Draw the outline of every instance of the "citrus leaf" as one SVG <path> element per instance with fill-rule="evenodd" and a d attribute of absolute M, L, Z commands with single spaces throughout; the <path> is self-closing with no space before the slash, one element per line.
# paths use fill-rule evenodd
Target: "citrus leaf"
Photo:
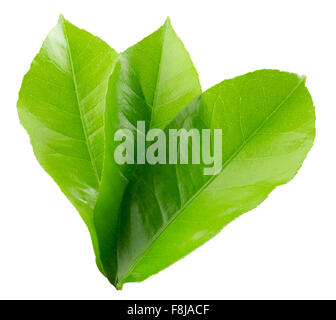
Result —
<path fill-rule="evenodd" d="M 252 209 L 261 203 L 276 186 L 286 183 L 294 177 L 312 145 L 315 135 L 315 116 L 313 103 L 305 84 L 305 78 L 289 73 L 272 70 L 259 70 L 221 83 L 211 88 L 194 100 L 174 118 L 165 129 L 167 137 L 169 129 L 222 129 L 222 165 L 220 173 L 216 175 L 204 175 L 205 164 L 174 164 L 146 165 L 136 171 L 136 177 L 129 185 L 124 196 L 118 238 L 118 282 L 117 287 L 121 288 L 124 282 L 141 281 L 163 269 L 195 249 L 218 233 L 223 227 L 243 213 Z"/>
<path fill-rule="evenodd" d="M 124 191 L 132 177 L 132 173 L 136 166 L 127 164 L 120 166 L 115 162 L 114 151 L 120 142 L 114 141 L 115 132 L 121 129 L 129 129 L 135 136 L 139 134 L 145 136 L 147 129 L 164 127 L 180 110 L 201 93 L 201 89 L 197 73 L 187 51 L 171 26 L 170 20 L 168 18 L 164 25 L 156 31 L 141 41 L 120 54 L 115 65 L 109 84 L 106 102 L 105 127 L 105 140 L 110 142 L 106 146 L 103 176 L 95 214 L 95 225 L 102 240 L 100 246 L 104 253 L 106 269 L 110 266 L 109 271 L 105 270 L 111 283 L 116 284 L 116 239 L 120 205 L 123 197 Z M 146 127 L 143 132 L 137 132 L 137 123 L 140 119 L 144 121 Z"/>
<path fill-rule="evenodd" d="M 103 41 L 87 32 L 76 27 L 61 16 L 57 24 L 48 35 L 23 80 L 17 105 L 19 117 L 22 124 L 28 132 L 35 155 L 41 165 L 55 181 L 63 192 L 79 212 L 89 229 L 99 265 L 99 248 L 93 219 L 94 211 L 98 195 L 102 172 L 104 155 L 104 119 L 105 101 L 108 81 L 118 54 Z"/>

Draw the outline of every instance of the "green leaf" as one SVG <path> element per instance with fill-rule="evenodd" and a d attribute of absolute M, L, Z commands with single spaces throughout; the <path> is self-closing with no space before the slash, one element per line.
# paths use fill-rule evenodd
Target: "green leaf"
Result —
<path fill-rule="evenodd" d="M 19 117 L 22 124 L 28 132 L 34 152 L 40 164 L 55 181 L 63 192 L 78 210 L 89 229 L 99 265 L 99 248 L 93 218 L 94 208 L 97 200 L 102 173 L 104 149 L 104 119 L 105 101 L 108 82 L 117 56 L 116 52 L 100 39 L 83 30 L 79 29 L 67 21 L 61 16 L 58 23 L 48 35 L 23 80 L 17 105 Z"/>
<path fill-rule="evenodd" d="M 152 34 L 128 49 L 119 56 L 110 79 L 106 102 L 105 127 L 105 140 L 109 142 L 106 147 L 103 175 L 98 201 L 95 212 L 95 223 L 100 239 L 100 245 L 104 258 L 105 272 L 111 283 L 116 284 L 116 239 L 120 206 L 124 192 L 132 176 L 136 165 L 128 165 L 118 166 L 113 157 L 115 149 L 120 143 L 113 140 L 115 132 L 120 129 L 129 129 L 136 137 L 137 131 L 137 121 L 144 120 L 147 128 L 137 134 L 144 135 L 149 128 L 163 128 L 180 110 L 201 93 L 201 89 L 197 73 L 183 44 L 171 26 L 168 18 L 164 25 Z"/>
<path fill-rule="evenodd" d="M 203 175 L 204 164 L 149 165 L 136 171 L 136 177 L 127 189 L 123 202 L 118 241 L 118 285 L 120 289 L 125 282 L 141 281 L 163 269 L 198 247 L 218 233 L 223 227 L 243 213 L 252 209 L 261 203 L 276 186 L 286 183 L 294 177 L 312 145 L 315 135 L 315 117 L 313 103 L 305 84 L 305 78 L 289 73 L 272 70 L 261 70 L 219 83 L 194 100 L 171 121 L 164 131 L 175 128 L 222 129 L 223 144 L 222 153 L 222 169 L 218 175 Z"/>

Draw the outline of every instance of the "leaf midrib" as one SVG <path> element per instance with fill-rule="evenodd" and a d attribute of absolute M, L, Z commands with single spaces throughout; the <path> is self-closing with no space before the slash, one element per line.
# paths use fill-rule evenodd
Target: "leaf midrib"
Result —
<path fill-rule="evenodd" d="M 155 86 L 154 91 L 152 102 L 151 104 L 147 103 L 145 98 L 144 100 L 149 107 L 150 107 L 151 111 L 149 122 L 149 129 L 153 129 L 153 117 L 155 113 L 155 111 L 157 107 L 157 100 L 159 95 L 158 93 L 158 89 L 160 81 L 162 66 L 162 61 L 164 49 L 168 23 L 166 22 L 162 27 L 162 42 L 160 55 L 160 59 L 158 65 L 158 70 L 156 78 L 156 82 Z M 141 88 L 142 94 L 145 97 L 142 89 Z M 146 148 L 147 146 L 149 142 L 147 142 L 146 144 Z"/>
<path fill-rule="evenodd" d="M 237 150 L 234 151 L 231 156 L 226 160 L 222 166 L 221 172 L 217 175 L 212 176 L 185 204 L 172 216 L 170 221 L 165 225 L 161 228 L 157 232 L 141 255 L 136 259 L 127 272 L 118 282 L 120 285 L 129 276 L 136 266 L 142 259 L 150 249 L 155 241 L 156 241 L 184 210 L 206 189 L 218 176 L 222 174 L 225 169 L 230 163 L 233 159 L 237 157 L 238 155 L 252 139 L 256 136 L 259 131 L 261 131 L 266 124 L 280 109 L 305 81 L 305 77 L 302 77 L 298 83 L 289 93 L 282 101 L 262 122 L 240 146 Z"/>
<path fill-rule="evenodd" d="M 150 121 L 150 126 L 148 127 L 152 128 L 153 118 L 153 114 L 154 116 L 155 112 L 158 96 L 158 89 L 160 81 L 162 66 L 162 61 L 164 52 L 165 42 L 167 31 L 167 22 L 166 22 L 163 27 L 162 42 L 161 52 L 160 57 L 156 82 L 152 104 L 151 114 Z"/>
<path fill-rule="evenodd" d="M 85 117 L 81 108 L 79 93 L 76 76 L 74 68 L 73 61 L 70 44 L 67 33 L 65 21 L 63 19 L 62 23 L 62 27 L 67 44 L 67 49 L 71 68 L 72 76 L 73 80 L 77 103 L 81 120 L 83 127 L 83 131 L 89 156 L 91 165 L 93 169 L 97 182 L 97 186 L 99 186 L 100 182 L 100 177 L 99 177 L 94 158 L 91 151 L 87 126 L 86 124 Z"/>

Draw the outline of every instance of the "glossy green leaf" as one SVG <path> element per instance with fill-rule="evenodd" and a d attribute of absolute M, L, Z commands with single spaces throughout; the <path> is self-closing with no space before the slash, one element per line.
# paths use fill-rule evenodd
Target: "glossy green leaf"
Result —
<path fill-rule="evenodd" d="M 106 268 L 105 272 L 111 283 L 116 284 L 116 240 L 120 204 L 126 187 L 131 179 L 135 165 L 127 165 L 119 166 L 114 159 L 114 150 L 121 143 L 114 140 L 115 132 L 120 129 L 128 129 L 136 135 L 144 135 L 149 128 L 163 128 L 180 110 L 201 93 L 201 89 L 197 73 L 183 44 L 171 26 L 168 18 L 164 25 L 149 36 L 120 54 L 115 65 L 110 81 L 106 101 L 105 128 L 105 140 L 107 141 L 102 182 L 95 213 L 95 225 L 102 239 L 100 247 L 103 252 Z M 142 132 L 137 132 L 137 122 L 141 120 L 145 121 L 146 127 Z"/>
<path fill-rule="evenodd" d="M 24 79 L 21 88 L 17 105 L 19 117 L 22 124 L 28 132 L 34 152 L 40 164 L 52 177 L 79 212 L 89 229 L 99 265 L 99 249 L 93 216 L 101 181 L 104 155 L 104 120 L 105 100 L 108 82 L 117 56 L 116 52 L 100 39 L 83 30 L 79 29 L 67 21 L 61 16 L 58 23 L 48 35 Z"/>
<path fill-rule="evenodd" d="M 200 129 L 222 129 L 222 171 L 217 175 L 203 175 L 204 164 L 146 165 L 136 170 L 136 178 L 129 184 L 123 201 L 118 240 L 118 286 L 120 289 L 125 282 L 140 281 L 170 265 L 204 243 L 220 231 L 223 227 L 243 213 L 252 209 L 262 202 L 276 186 L 286 183 L 294 177 L 312 145 L 315 135 L 315 117 L 313 103 L 305 84 L 305 78 L 289 73 L 272 70 L 261 70 L 219 83 L 194 100 L 174 118 L 165 129 L 195 128 Z"/>

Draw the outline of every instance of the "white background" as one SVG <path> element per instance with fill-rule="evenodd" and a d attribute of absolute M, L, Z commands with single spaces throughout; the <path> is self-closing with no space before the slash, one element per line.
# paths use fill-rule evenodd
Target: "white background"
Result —
<path fill-rule="evenodd" d="M 336 12 L 335 1 L 257 1 L 210 1 L 109 0 L 105 1 L 19 1 L 11 0 L 0 3 L 0 154 L 0 298 L 48 298 L 155 299 L 215 299 L 336 298 L 336 193 L 335 182 L 336 80 Z M 316 106 L 317 122 L 317 137 L 313 148 L 300 171 L 293 181 L 276 189 L 258 208 L 244 215 L 225 228 L 219 235 L 185 258 L 142 283 L 126 284 L 122 291 L 116 291 L 96 268 L 89 235 L 80 217 L 52 180 L 41 168 L 35 159 L 26 133 L 19 123 L 16 111 L 16 100 L 22 78 L 48 32 L 57 22 L 60 12 L 73 23 L 101 37 L 119 52 L 134 44 L 158 28 L 169 14 L 173 26 L 186 45 L 198 70 L 202 86 L 206 89 L 223 80 L 261 68 L 274 68 L 307 75 L 307 84 Z"/>

